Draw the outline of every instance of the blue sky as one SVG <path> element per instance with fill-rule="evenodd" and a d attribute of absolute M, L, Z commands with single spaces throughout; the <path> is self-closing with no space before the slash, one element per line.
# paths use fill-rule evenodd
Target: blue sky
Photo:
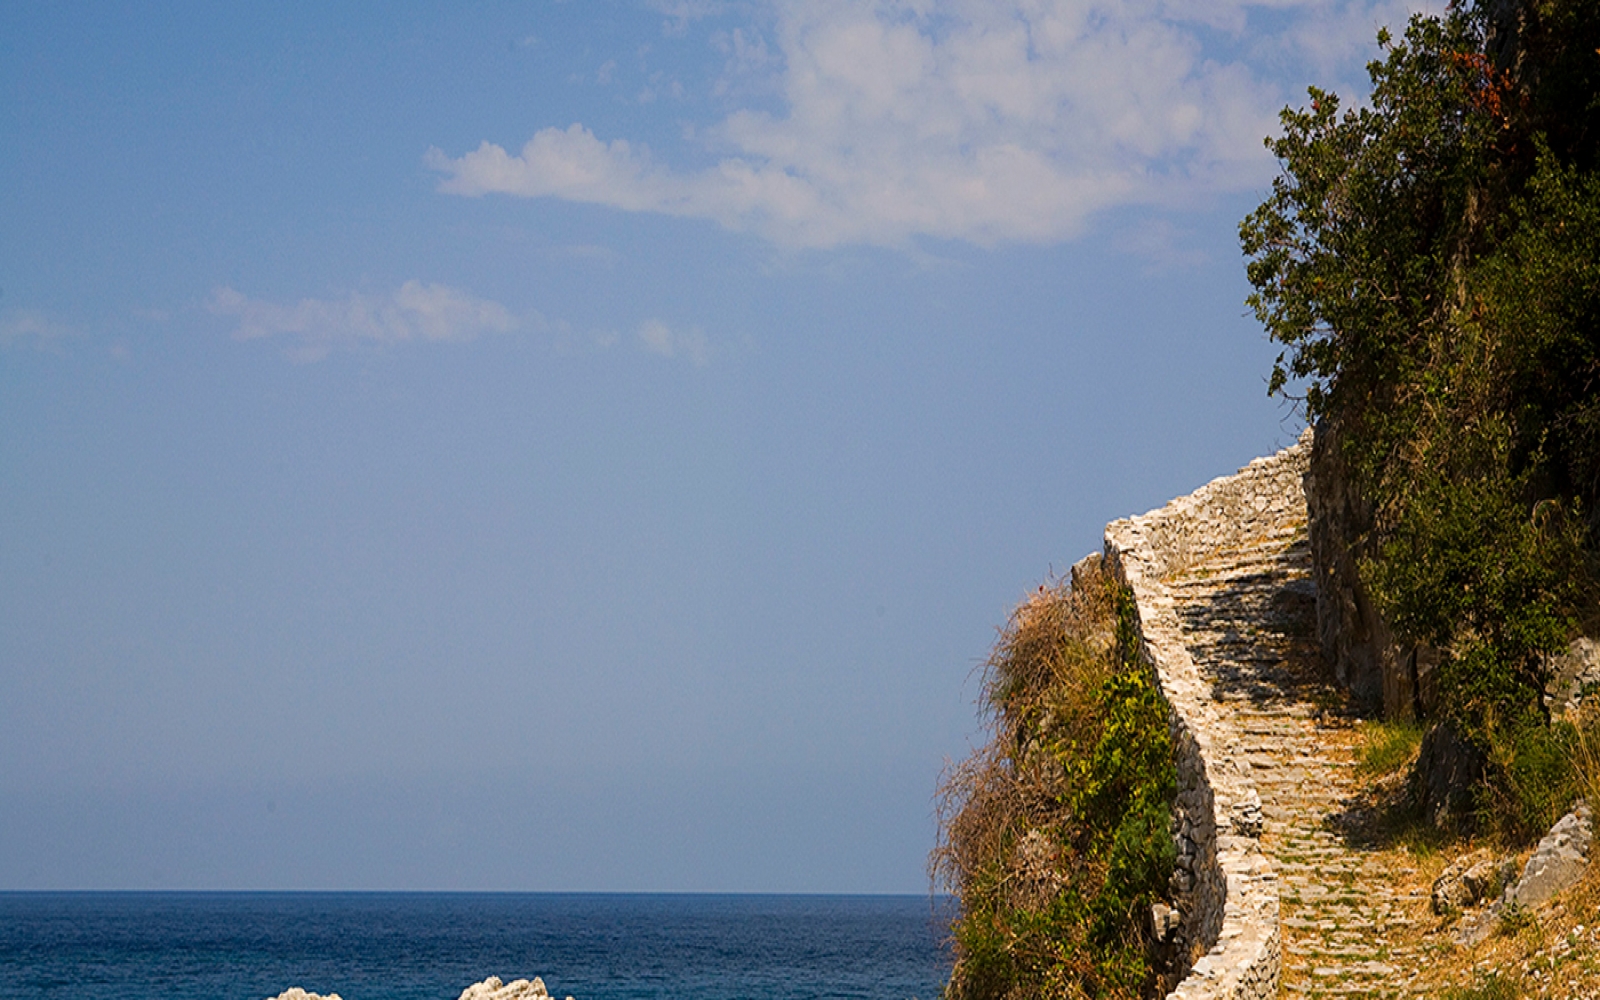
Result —
<path fill-rule="evenodd" d="M 1010 607 L 1045 576 L 1097 548 L 1105 521 L 1150 508 L 1294 439 L 1296 415 L 1264 393 L 1273 350 L 1248 316 L 1235 228 L 1274 176 L 1260 139 L 1309 82 L 1358 98 L 1377 25 L 1404 23 L 1405 4 L 1359 0 L 883 0 L 475 3 L 471 4 L 13 4 L 0 12 L 0 764 L 0 888 L 275 888 L 923 892 L 939 769 L 981 739 L 978 668 Z"/>

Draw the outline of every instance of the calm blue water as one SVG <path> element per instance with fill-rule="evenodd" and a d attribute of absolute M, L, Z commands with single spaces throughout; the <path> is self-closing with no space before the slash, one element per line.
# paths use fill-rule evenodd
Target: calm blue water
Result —
<path fill-rule="evenodd" d="M 0 996 L 8 1000 L 263 1000 L 294 986 L 351 1000 L 454 1000 L 466 986 L 495 974 L 507 981 L 541 975 L 553 996 L 590 1000 L 807 1000 L 811 998 L 936 999 L 949 968 L 942 944 L 946 920 L 925 897 L 546 894 L 263 893 L 0 893 Z"/>

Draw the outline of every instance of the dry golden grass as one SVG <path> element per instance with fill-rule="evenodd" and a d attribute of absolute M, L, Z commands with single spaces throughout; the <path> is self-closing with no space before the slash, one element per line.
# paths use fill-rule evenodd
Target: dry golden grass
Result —
<path fill-rule="evenodd" d="M 1053 742 L 1089 739 L 1095 692 L 1116 667 L 1114 584 L 1095 559 L 1080 573 L 1076 588 L 1067 580 L 1051 579 L 1018 604 L 984 668 L 984 707 L 993 735 L 972 757 L 948 769 L 941 783 L 939 811 L 941 838 L 931 862 L 935 879 L 959 896 L 984 876 L 995 858 L 1010 854 L 1014 860 L 1003 880 L 1014 905 L 1037 906 L 1050 895 L 1060 866 L 1037 849 L 1010 850 L 1011 841 L 1061 820 L 1056 774 L 1047 755 L 1039 753 L 1042 738 Z"/>
<path fill-rule="evenodd" d="M 1491 936 L 1477 945 L 1456 944 L 1456 933 L 1464 924 L 1485 918 L 1484 906 L 1440 917 L 1431 911 L 1431 883 L 1450 862 L 1488 844 L 1465 839 L 1448 839 L 1415 820 L 1407 811 L 1406 776 L 1411 760 L 1392 762 L 1388 770 L 1366 773 L 1360 795 L 1372 818 L 1364 833 L 1381 866 L 1393 873 L 1392 889 L 1405 903 L 1410 924 L 1387 935 L 1390 947 L 1409 951 L 1413 957 L 1403 972 L 1405 993 L 1451 1000 L 1485 1000 L 1514 997 L 1559 999 L 1600 998 L 1600 872 L 1593 864 L 1579 883 L 1547 905 L 1517 919 L 1498 921 Z M 1591 718 L 1584 727 L 1575 763 L 1590 789 L 1590 802 L 1600 802 L 1600 730 Z M 1363 733 L 1369 742 L 1393 741 L 1394 735 L 1375 727 Z M 1532 851 L 1526 847 L 1515 854 L 1520 868 Z M 1377 758 L 1392 755 L 1392 748 L 1378 748 Z"/>

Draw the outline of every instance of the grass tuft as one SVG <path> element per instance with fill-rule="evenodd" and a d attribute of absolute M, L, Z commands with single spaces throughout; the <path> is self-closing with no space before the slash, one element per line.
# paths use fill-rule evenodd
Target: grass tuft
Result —
<path fill-rule="evenodd" d="M 1425 730 L 1422 724 L 1413 720 L 1386 721 L 1368 720 L 1361 723 L 1359 731 L 1358 770 L 1365 777 L 1382 778 L 1395 774 L 1408 767 L 1416 759 Z"/>

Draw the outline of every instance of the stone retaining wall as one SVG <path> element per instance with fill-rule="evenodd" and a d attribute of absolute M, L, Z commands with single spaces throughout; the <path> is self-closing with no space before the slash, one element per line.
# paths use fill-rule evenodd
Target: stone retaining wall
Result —
<path fill-rule="evenodd" d="M 1193 964 L 1171 998 L 1253 1000 L 1277 995 L 1281 963 L 1278 890 L 1271 862 L 1260 847 L 1261 805 L 1233 723 L 1190 657 L 1165 579 L 1204 554 L 1243 546 L 1289 518 L 1304 518 L 1303 480 L 1310 450 L 1309 432 L 1293 446 L 1144 515 L 1111 522 L 1104 531 L 1106 564 L 1132 589 L 1140 621 L 1143 650 L 1170 707 L 1179 783 L 1175 821 L 1179 860 L 1172 887 L 1182 917 L 1179 947 Z"/>

